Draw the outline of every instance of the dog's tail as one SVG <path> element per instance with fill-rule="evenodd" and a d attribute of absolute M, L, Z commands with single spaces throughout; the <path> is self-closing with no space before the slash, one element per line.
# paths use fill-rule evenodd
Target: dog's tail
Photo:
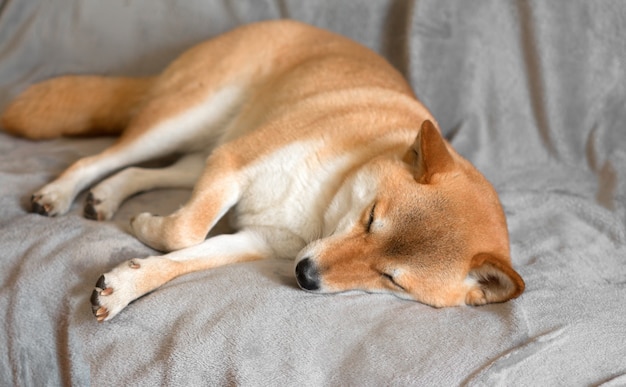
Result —
<path fill-rule="evenodd" d="M 153 83 L 153 78 L 119 78 L 92 76 L 64 76 L 33 85 L 15 99 L 6 109 L 0 118 L 0 126 L 8 133 L 32 139 L 47 139 L 62 136 L 86 136 L 119 134 L 125 128 Z"/>

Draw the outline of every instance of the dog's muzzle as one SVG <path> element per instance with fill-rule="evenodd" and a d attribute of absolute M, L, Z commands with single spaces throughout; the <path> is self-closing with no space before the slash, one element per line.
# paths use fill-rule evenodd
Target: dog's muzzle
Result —
<path fill-rule="evenodd" d="M 298 262 L 295 269 L 297 282 L 302 289 L 312 291 L 318 290 L 320 288 L 319 281 L 319 272 L 312 260 L 309 258 L 305 258 Z"/>

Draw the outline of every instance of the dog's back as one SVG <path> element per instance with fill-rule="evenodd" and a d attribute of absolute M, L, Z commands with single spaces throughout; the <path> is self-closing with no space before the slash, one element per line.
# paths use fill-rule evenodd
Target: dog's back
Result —
<path fill-rule="evenodd" d="M 55 78 L 32 86 L 10 104 L 0 117 L 0 123 L 7 132 L 32 139 L 43 139 L 61 136 L 81 136 L 115 134 L 141 126 L 143 130 L 152 125 L 132 125 L 131 120 L 137 117 L 137 112 L 150 109 L 152 114 L 142 114 L 140 119 L 157 121 L 174 116 L 204 102 L 224 88 L 240 88 L 241 94 L 237 101 L 237 108 L 246 108 L 249 113 L 245 117 L 254 123 L 246 125 L 242 122 L 240 127 L 259 127 L 260 120 L 272 120 L 295 101 L 305 102 L 307 98 L 341 90 L 349 91 L 342 98 L 353 99 L 356 91 L 375 88 L 387 92 L 388 104 L 393 104 L 396 97 L 404 95 L 414 98 L 413 92 L 398 72 L 383 59 L 364 47 L 335 34 L 296 22 L 283 20 L 248 25 L 193 47 L 176 60 L 158 77 L 133 78 L 88 76 L 67 76 Z M 433 117 L 420 105 L 414 103 L 412 107 L 420 117 Z M 162 98 L 171 100 L 164 109 Z M 241 112 L 237 112 L 238 120 L 243 121 Z"/>

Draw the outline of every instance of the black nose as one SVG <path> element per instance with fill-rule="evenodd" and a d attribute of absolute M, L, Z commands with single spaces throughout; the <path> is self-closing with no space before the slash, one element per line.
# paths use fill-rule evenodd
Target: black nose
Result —
<path fill-rule="evenodd" d="M 318 280 L 319 273 L 313 262 L 309 258 L 305 258 L 298 263 L 295 270 L 296 274 L 296 278 L 298 283 L 303 289 L 312 291 L 319 289 L 319 284 Z"/>

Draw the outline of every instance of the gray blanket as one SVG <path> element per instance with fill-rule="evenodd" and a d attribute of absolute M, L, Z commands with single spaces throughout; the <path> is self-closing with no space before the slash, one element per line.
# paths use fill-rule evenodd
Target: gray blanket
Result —
<path fill-rule="evenodd" d="M 531 1 L 273 0 L 203 1 L 131 0 L 5 0 L 0 2 L 0 110 L 28 84 L 57 75 L 73 73 L 136 75 L 156 73 L 187 47 L 238 25 L 262 19 L 290 17 L 345 34 L 384 55 L 407 76 L 419 97 L 431 109 L 452 144 L 486 174 L 499 192 L 508 218 L 514 265 L 527 282 L 527 290 L 519 299 L 499 305 L 438 309 L 384 295 L 371 295 L 355 292 L 323 297 L 297 289 L 291 262 L 277 260 L 240 264 L 181 277 L 130 305 L 111 322 L 98 324 L 91 314 L 89 297 L 99 275 L 125 260 L 155 253 L 128 234 L 128 218 L 142 210 L 166 214 L 184 202 L 189 193 L 183 190 L 162 190 L 139 195 L 127 202 L 112 221 L 98 223 L 81 217 L 83 194 L 65 217 L 47 218 L 29 213 L 29 195 L 80 157 L 97 152 L 111 143 L 111 139 L 60 139 L 37 143 L 0 134 L 0 385 L 32 386 L 53 385 L 301 385 L 626 385 L 626 1 Z"/>

